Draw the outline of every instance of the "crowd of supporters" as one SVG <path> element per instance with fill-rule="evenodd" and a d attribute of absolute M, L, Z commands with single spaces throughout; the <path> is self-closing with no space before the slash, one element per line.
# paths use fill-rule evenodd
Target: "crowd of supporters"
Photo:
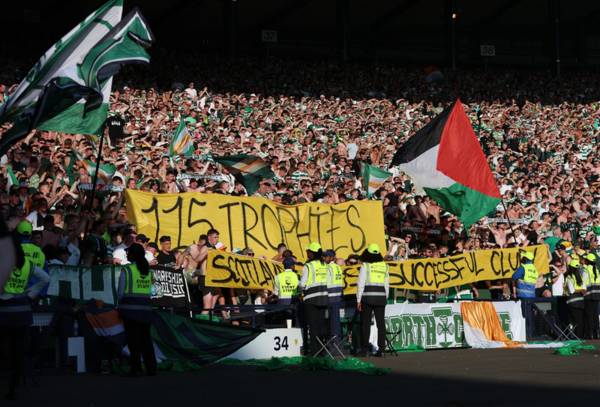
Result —
<path fill-rule="evenodd" d="M 119 85 L 112 93 L 103 160 L 117 168 L 90 203 L 90 174 L 88 161 L 95 162 L 99 141 L 88 136 L 35 131 L 1 158 L 0 211 L 12 229 L 24 218 L 33 223 L 33 241 L 44 249 L 48 259 L 75 265 L 120 263 L 125 256 L 123 249 L 137 239 L 146 245 L 149 259 L 156 262 L 170 250 L 167 240 L 151 243 L 127 223 L 122 190 L 128 188 L 159 192 L 193 191 L 246 196 L 246 189 L 224 168 L 212 160 L 215 156 L 244 153 L 258 156 L 269 162 L 275 177 L 263 180 L 256 194 L 283 204 L 309 202 L 338 203 L 353 199 L 367 199 L 360 174 L 362 161 L 386 169 L 396 149 L 456 97 L 460 97 L 479 137 L 507 208 L 501 207 L 467 231 L 454 215 L 445 212 L 429 197 L 416 194 L 408 177 L 396 170 L 372 199 L 382 200 L 390 258 L 444 256 L 469 250 L 547 243 L 554 255 L 552 265 L 557 280 L 540 281 L 539 288 L 552 286 L 566 270 L 571 251 L 596 251 L 600 238 L 600 168 L 597 144 L 600 134 L 600 105 L 593 97 L 595 75 L 574 73 L 557 80 L 547 73 L 526 71 L 464 71 L 448 75 L 430 66 L 427 70 L 386 65 L 340 65 L 324 62 L 245 58 L 232 63 L 214 57 L 189 56 L 197 63 L 158 64 L 149 71 L 121 75 Z M 194 157 L 169 156 L 169 141 L 181 120 L 185 120 L 194 137 Z M 16 79 L 5 75 L 6 82 L 0 86 L 0 104 L 9 97 Z M 501 291 L 510 297 L 505 285 Z"/>

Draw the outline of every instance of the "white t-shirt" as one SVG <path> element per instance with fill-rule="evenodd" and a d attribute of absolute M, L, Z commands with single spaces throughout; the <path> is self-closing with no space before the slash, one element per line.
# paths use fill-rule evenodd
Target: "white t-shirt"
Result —
<path fill-rule="evenodd" d="M 184 92 L 189 96 L 187 97 L 193 98 L 191 99 L 196 99 L 197 97 L 197 90 L 194 88 L 186 88 Z"/>
<path fill-rule="evenodd" d="M 129 262 L 127 258 L 127 254 L 125 250 L 126 250 L 127 246 L 124 244 L 118 244 L 120 245 L 116 246 L 113 252 L 113 258 L 116 259 L 120 260 L 120 264 L 123 265 L 129 264 Z"/>
<path fill-rule="evenodd" d="M 78 247 L 71 243 L 68 243 L 67 248 L 70 254 L 69 259 L 68 259 L 66 264 L 75 266 L 79 264 L 80 259 L 81 255 L 80 251 Z"/>
<path fill-rule="evenodd" d="M 33 210 L 26 218 L 32 225 L 34 231 L 41 231 L 45 229 L 42 225 L 38 225 L 38 221 L 40 224 L 43 218 L 36 210 Z"/>
<path fill-rule="evenodd" d="M 145 258 L 149 263 L 155 260 L 155 258 L 152 252 L 147 250 L 145 252 Z"/>
<path fill-rule="evenodd" d="M 555 296 L 563 296 L 564 294 L 564 274 L 561 274 L 556 281 L 552 285 L 552 295 Z"/>
<path fill-rule="evenodd" d="M 358 146 L 354 143 L 350 143 L 347 145 L 348 157 L 349 159 L 353 159 L 355 158 L 358 151 Z"/>

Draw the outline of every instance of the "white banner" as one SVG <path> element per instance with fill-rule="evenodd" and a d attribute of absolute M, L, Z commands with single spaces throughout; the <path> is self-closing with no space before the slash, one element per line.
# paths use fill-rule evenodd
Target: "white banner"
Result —
<path fill-rule="evenodd" d="M 463 323 L 460 310 L 460 302 L 450 303 L 415 304 L 408 303 L 394 304 L 387 305 L 385 310 L 386 332 L 388 332 L 388 338 L 396 348 L 405 348 L 416 345 L 428 349 L 467 347 L 463 332 Z M 525 341 L 525 320 L 522 315 L 520 302 L 505 301 L 493 303 L 499 316 L 502 327 L 509 339 L 517 341 Z M 377 340 L 377 329 L 374 321 L 371 330 L 370 341 L 376 348 Z"/>

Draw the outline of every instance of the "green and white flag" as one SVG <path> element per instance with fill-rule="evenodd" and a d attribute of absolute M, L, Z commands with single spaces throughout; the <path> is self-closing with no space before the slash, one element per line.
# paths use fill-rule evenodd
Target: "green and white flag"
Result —
<path fill-rule="evenodd" d="M 184 155 L 186 157 L 190 157 L 194 154 L 194 149 L 193 138 L 188 129 L 184 120 L 182 120 L 173 135 L 170 145 L 169 149 L 169 153 L 171 157 L 180 155 Z"/>
<path fill-rule="evenodd" d="M 272 179 L 275 175 L 270 168 L 269 164 L 259 157 L 245 154 L 237 155 L 214 157 L 214 161 L 224 166 L 235 176 L 238 181 L 243 184 L 249 196 L 252 195 L 258 190 L 261 179 Z"/>
<path fill-rule="evenodd" d="M 105 163 L 99 166 L 98 179 L 99 183 L 110 184 L 113 177 L 116 172 L 116 168 L 113 164 Z M 89 160 L 83 160 L 82 163 L 88 174 L 93 177 L 96 171 L 96 163 Z"/>
<path fill-rule="evenodd" d="M 121 65 L 129 63 L 149 63 L 149 57 L 145 50 L 153 40 L 152 34 L 138 10 L 134 10 L 122 20 L 123 0 L 111 0 L 89 16 L 60 40 L 45 53 L 27 75 L 7 101 L 0 109 L 0 123 L 12 122 L 13 126 L 9 131 L 5 132 L 0 140 L 0 154 L 5 153 L 11 145 L 23 138 L 31 129 L 49 130 L 80 134 L 99 134 L 106 119 L 113 74 L 117 73 Z"/>
<path fill-rule="evenodd" d="M 380 168 L 364 163 L 362 163 L 362 173 L 364 189 L 367 191 L 367 196 L 370 198 L 385 182 L 392 174 Z"/>
<path fill-rule="evenodd" d="M 8 177 L 6 189 L 8 193 L 9 192 L 12 186 L 17 184 L 18 186 L 19 182 L 17 178 L 12 169 L 12 165 L 7 165 L 6 170 L 7 168 L 7 179 Z"/>

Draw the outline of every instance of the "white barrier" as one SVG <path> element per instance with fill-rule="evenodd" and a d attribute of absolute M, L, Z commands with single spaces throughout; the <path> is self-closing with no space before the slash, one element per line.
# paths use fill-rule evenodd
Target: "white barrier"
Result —
<path fill-rule="evenodd" d="M 301 356 L 302 336 L 300 328 L 276 328 L 274 329 L 268 329 L 257 337 L 252 341 L 225 358 L 230 359 L 247 360 L 252 359 L 269 359 L 273 357 L 292 357 Z"/>

